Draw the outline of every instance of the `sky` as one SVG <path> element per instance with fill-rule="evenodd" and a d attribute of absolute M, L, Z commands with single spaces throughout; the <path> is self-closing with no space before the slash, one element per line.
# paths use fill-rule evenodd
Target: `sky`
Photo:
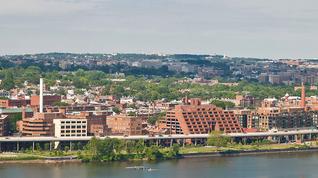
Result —
<path fill-rule="evenodd" d="M 11 54 L 39 53 L 52 52 L 97 53 L 161 53 L 165 54 L 180 53 L 203 54 L 220 54 L 231 56 L 270 58 L 318 58 L 318 0 L 312 0 L 0 0 L 0 55 Z"/>

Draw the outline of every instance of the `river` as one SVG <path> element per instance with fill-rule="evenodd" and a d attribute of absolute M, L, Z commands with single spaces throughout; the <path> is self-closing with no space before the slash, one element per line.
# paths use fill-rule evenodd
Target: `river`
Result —
<path fill-rule="evenodd" d="M 0 178 L 318 178 L 318 153 L 308 152 L 306 153 L 287 153 L 240 156 L 220 157 L 190 158 L 175 160 L 171 160 L 152 162 L 128 162 L 96 163 L 81 163 L 51 164 L 0 164 Z M 143 171 L 125 168 L 132 166 L 143 166 L 152 168 L 152 171 Z"/>

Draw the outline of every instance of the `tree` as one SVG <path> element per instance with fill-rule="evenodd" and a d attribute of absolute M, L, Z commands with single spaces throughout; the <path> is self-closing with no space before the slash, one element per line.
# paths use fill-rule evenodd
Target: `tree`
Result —
<path fill-rule="evenodd" d="M 228 108 L 232 108 L 236 105 L 234 103 L 227 101 L 216 100 L 212 100 L 211 103 L 212 104 L 217 105 L 215 106 L 220 107 L 224 109 Z"/>
<path fill-rule="evenodd" d="M 120 97 L 125 96 L 125 90 L 123 86 L 119 85 L 115 86 L 115 87 L 112 92 L 112 94 L 116 96 L 116 98 L 122 98 Z"/>
<path fill-rule="evenodd" d="M 36 143 L 35 146 L 35 150 L 39 151 L 43 150 L 42 149 L 39 143 Z"/>
<path fill-rule="evenodd" d="M 64 149 L 65 152 L 67 152 L 71 149 L 70 148 L 69 146 L 65 146 Z"/>
<path fill-rule="evenodd" d="M 145 155 L 148 160 L 155 160 L 160 159 L 164 156 L 163 155 L 159 150 L 159 147 L 155 145 L 150 146 L 152 147 L 147 147 L 145 151 Z"/>
<path fill-rule="evenodd" d="M 113 107 L 112 110 L 114 112 L 117 114 L 118 114 L 122 111 L 117 107 Z"/>
<path fill-rule="evenodd" d="M 149 124 L 154 125 L 155 125 L 157 121 L 163 118 L 166 114 L 165 112 L 161 112 L 163 113 L 156 114 L 152 116 L 149 117 L 147 121 L 148 121 Z"/>
<path fill-rule="evenodd" d="M 77 149 L 79 150 L 83 149 L 81 148 L 83 147 L 81 142 L 78 142 L 76 145 Z"/>
<path fill-rule="evenodd" d="M 68 106 L 68 103 L 60 101 L 57 101 L 53 103 L 53 106 Z"/>
<path fill-rule="evenodd" d="M 211 132 L 208 139 L 207 144 L 211 146 L 222 147 L 228 146 L 226 145 L 231 142 L 231 141 L 230 137 L 224 136 L 223 136 L 221 132 L 217 131 L 212 131 L 214 132 Z"/>
<path fill-rule="evenodd" d="M 116 160 L 119 158 L 117 157 L 123 149 L 124 147 L 124 145 L 122 141 L 118 139 L 115 139 L 107 138 L 103 140 L 92 138 L 86 146 L 86 148 L 85 149 L 88 154 L 89 157 L 88 158 L 89 160 L 106 161 Z"/>
<path fill-rule="evenodd" d="M 165 156 L 167 157 L 165 158 L 175 158 L 179 156 L 180 145 L 178 144 L 173 144 L 172 147 L 170 147 L 168 152 L 167 152 Z"/>
<path fill-rule="evenodd" d="M 134 148 L 136 153 L 139 154 L 143 153 L 145 149 L 144 140 L 141 139 L 139 140 L 135 143 Z"/>
<path fill-rule="evenodd" d="M 13 113 L 13 115 L 12 113 L 8 122 L 8 127 L 10 135 L 11 134 L 17 132 L 16 125 L 17 121 L 21 120 L 22 118 L 22 114 L 20 113 Z"/>
<path fill-rule="evenodd" d="M 5 78 L 3 80 L 1 84 L 1 88 L 6 89 L 4 90 L 9 90 L 15 87 L 14 76 L 12 71 L 10 70 L 9 69 L 5 75 Z"/>
<path fill-rule="evenodd" d="M 50 144 L 49 143 L 45 143 L 44 146 L 44 150 L 49 150 L 50 148 Z"/>

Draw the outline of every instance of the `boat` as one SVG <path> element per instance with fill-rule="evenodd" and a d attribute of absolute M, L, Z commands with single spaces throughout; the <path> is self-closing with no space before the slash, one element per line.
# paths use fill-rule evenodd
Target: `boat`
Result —
<path fill-rule="evenodd" d="M 155 170 L 157 170 L 149 167 L 141 166 L 133 166 L 131 167 L 126 167 L 126 169 L 129 169 L 138 170 L 150 172 Z"/>

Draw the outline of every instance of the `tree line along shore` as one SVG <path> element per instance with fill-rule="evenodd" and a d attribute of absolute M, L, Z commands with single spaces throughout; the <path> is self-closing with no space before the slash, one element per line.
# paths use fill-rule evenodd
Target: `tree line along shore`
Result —
<path fill-rule="evenodd" d="M 216 156 L 242 154 L 278 152 L 313 151 L 318 151 L 318 142 L 313 141 L 301 144 L 289 143 L 281 144 L 273 143 L 267 140 L 261 140 L 250 143 L 236 143 L 226 137 L 220 137 L 216 135 L 208 137 L 207 145 L 191 145 L 181 146 L 178 144 L 174 144 L 170 147 L 165 147 L 154 144 L 145 144 L 143 140 L 131 141 L 127 141 L 109 138 L 105 139 L 92 138 L 87 144 L 81 147 L 75 147 L 71 150 L 67 146 L 62 150 L 60 149 L 51 151 L 44 147 L 43 148 L 37 145 L 35 150 L 27 149 L 16 152 L 5 152 L 0 154 L 0 163 L 8 162 L 19 163 L 17 162 L 28 163 L 46 163 L 69 162 L 97 162 L 120 161 L 145 160 L 157 160 L 176 159 L 186 157 L 192 157 L 205 155 Z"/>

